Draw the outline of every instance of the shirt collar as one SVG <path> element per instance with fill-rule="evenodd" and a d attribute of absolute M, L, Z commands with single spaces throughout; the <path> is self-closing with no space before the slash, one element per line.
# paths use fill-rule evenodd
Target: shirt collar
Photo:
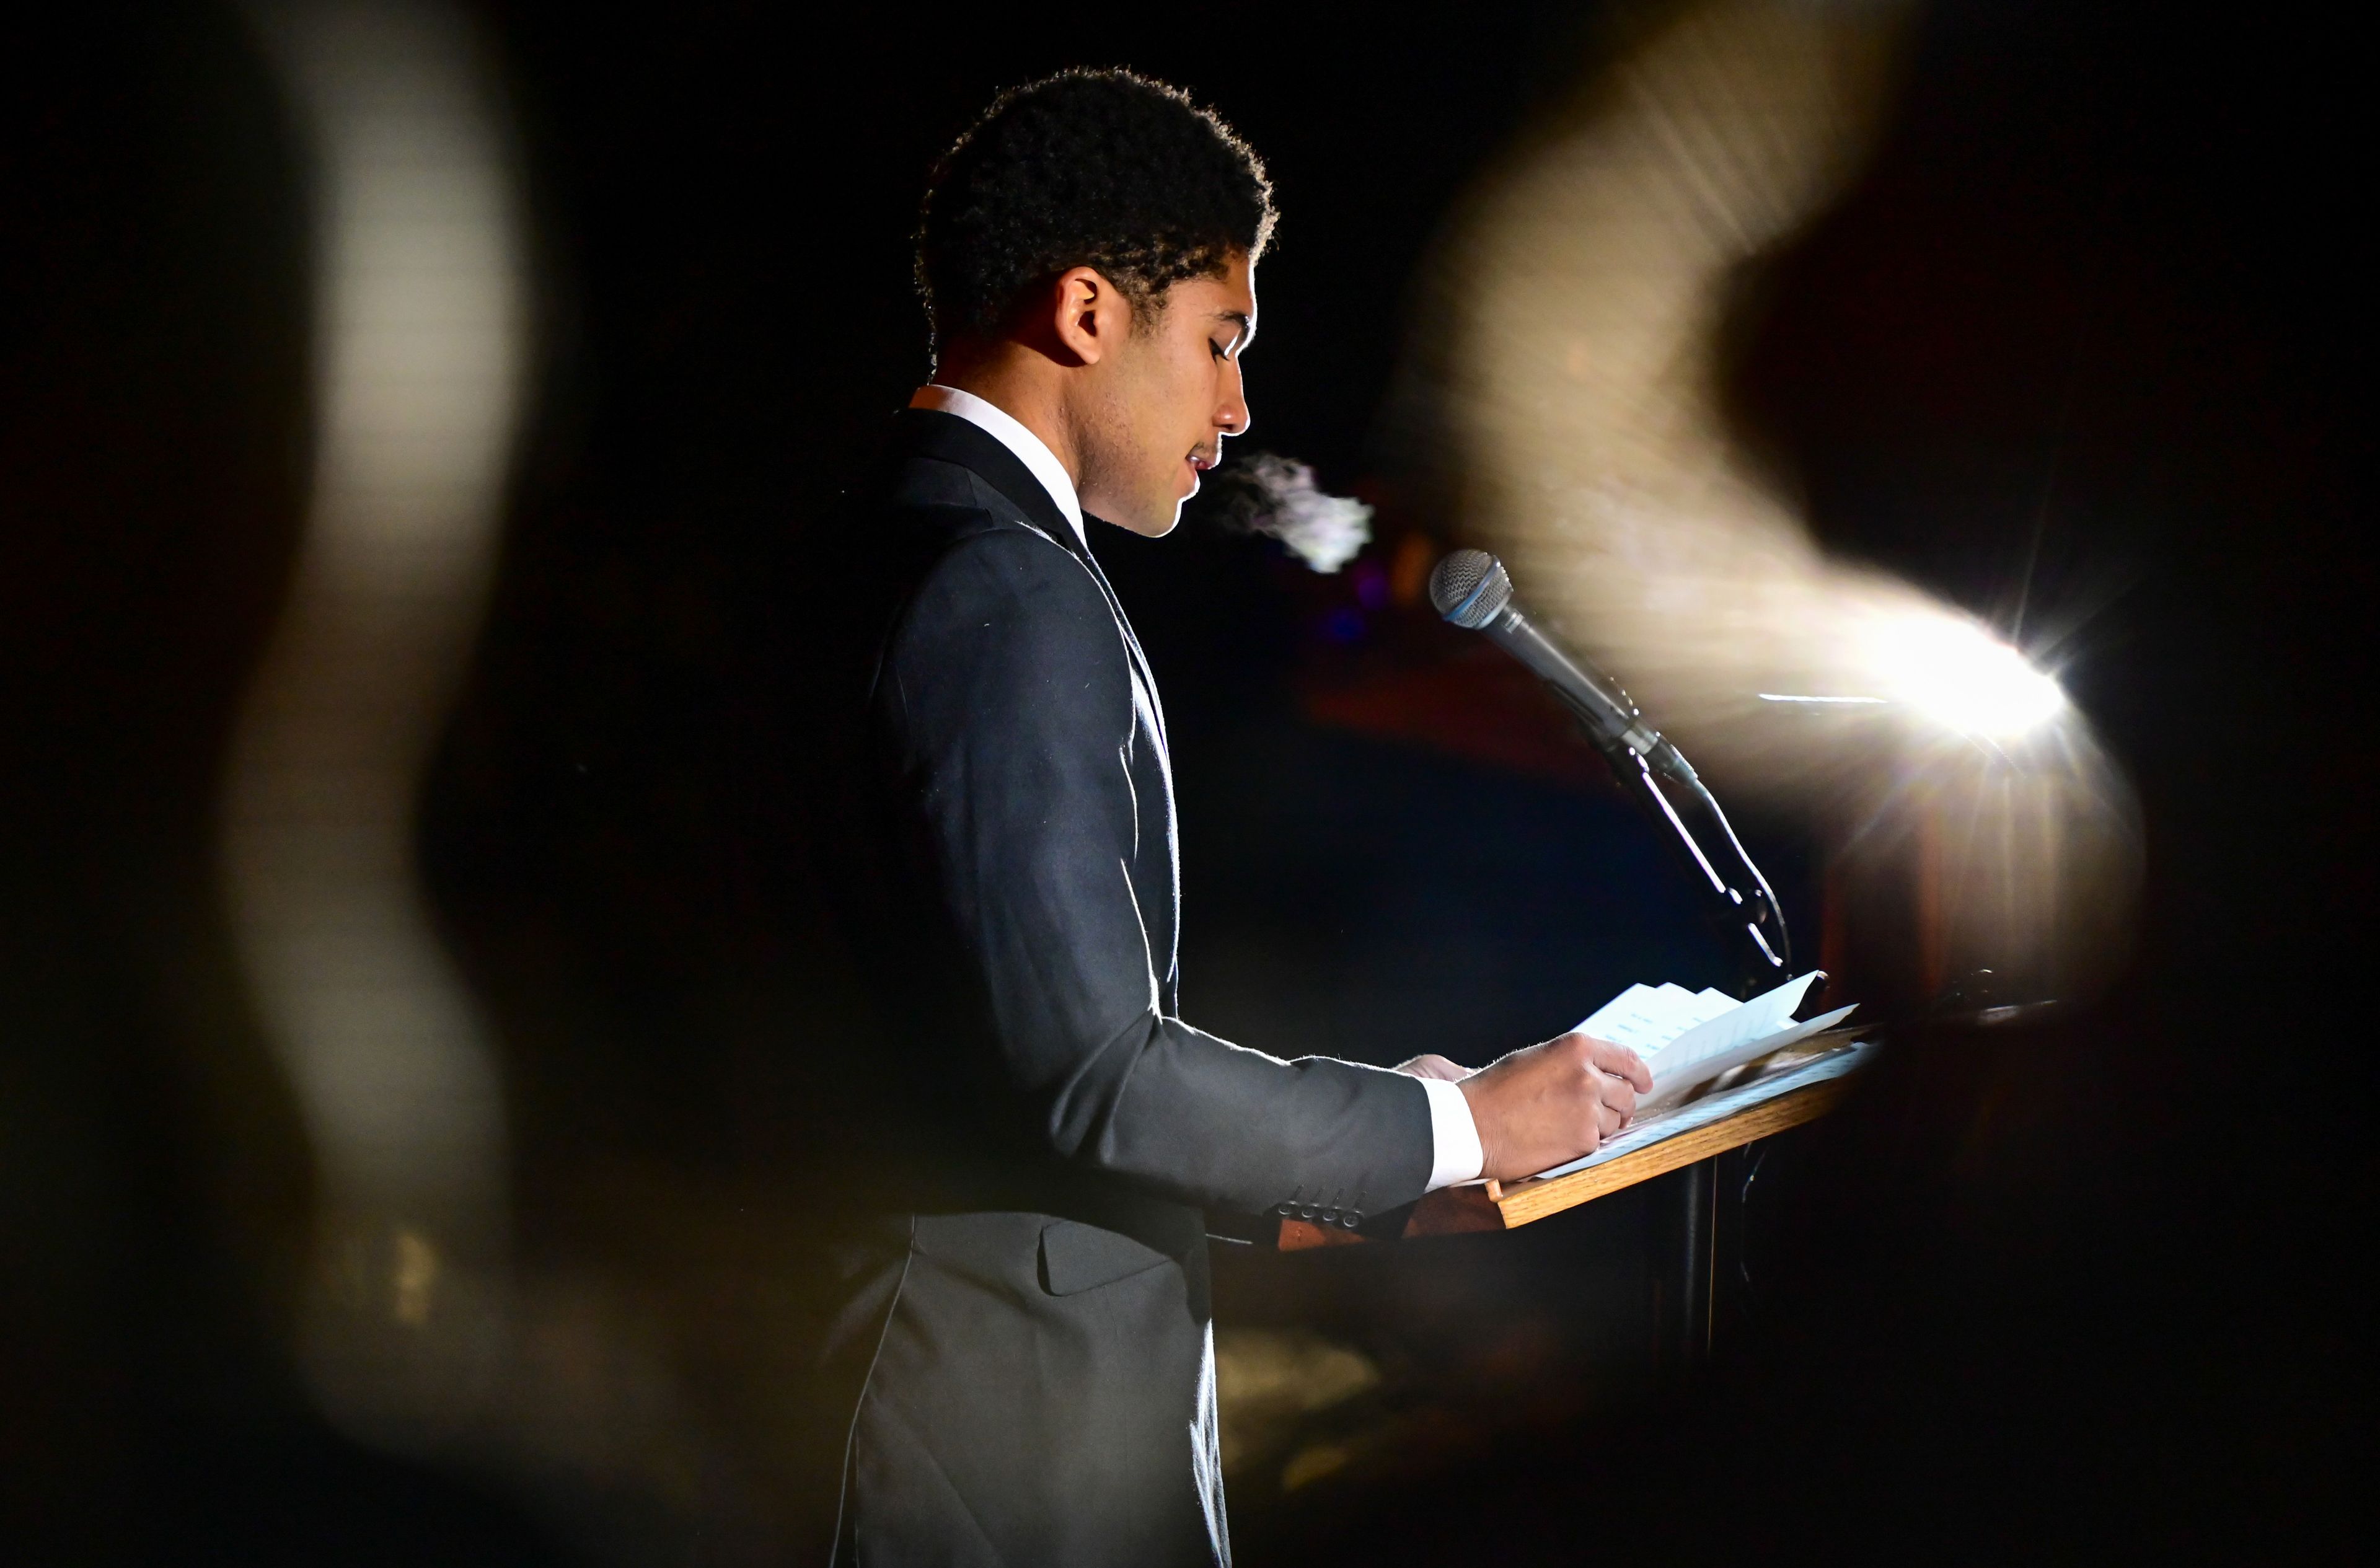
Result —
<path fill-rule="evenodd" d="M 1078 540 L 1087 547 L 1084 517 L 1075 488 L 1067 471 L 1043 442 L 1025 425 L 990 401 L 962 390 L 935 383 L 918 388 L 910 399 L 909 407 L 937 410 L 965 419 L 996 439 L 1025 465 L 1073 527 Z"/>

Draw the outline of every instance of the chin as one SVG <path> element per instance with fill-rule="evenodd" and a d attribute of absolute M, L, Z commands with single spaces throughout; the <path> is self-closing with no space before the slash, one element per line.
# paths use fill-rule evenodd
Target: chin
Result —
<path fill-rule="evenodd" d="M 1179 524 L 1183 501 L 1175 500 L 1160 506 L 1152 507 L 1139 514 L 1127 525 L 1132 531 L 1149 538 L 1161 538 L 1172 532 Z"/>
<path fill-rule="evenodd" d="M 1123 504 L 1123 497 L 1111 493 L 1102 498 L 1086 496 L 1083 503 L 1087 513 L 1143 537 L 1160 538 L 1173 531 L 1180 520 L 1182 509 L 1196 488 L 1195 482 L 1187 493 L 1169 493 L 1170 486 L 1162 490 L 1153 487 L 1135 504 Z"/>

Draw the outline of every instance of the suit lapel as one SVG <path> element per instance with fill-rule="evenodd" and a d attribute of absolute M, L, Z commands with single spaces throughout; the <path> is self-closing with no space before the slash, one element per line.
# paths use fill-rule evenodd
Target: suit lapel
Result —
<path fill-rule="evenodd" d="M 1088 564 L 1091 559 L 1087 548 L 1054 499 L 1018 457 L 996 438 L 969 421 L 941 410 L 910 408 L 896 415 L 896 444 L 904 455 L 948 461 L 973 471 L 1018 508 L 1037 528 Z"/>
<path fill-rule="evenodd" d="M 1005 444 L 970 421 L 941 410 L 909 408 L 897 414 L 895 446 L 902 454 L 942 460 L 968 468 L 1016 506 L 1037 528 L 1083 562 L 1106 600 L 1128 650 L 1136 675 L 1151 706 L 1160 748 L 1167 747 L 1164 719 L 1152 672 L 1118 596 L 1075 529 L 1043 485 Z"/>

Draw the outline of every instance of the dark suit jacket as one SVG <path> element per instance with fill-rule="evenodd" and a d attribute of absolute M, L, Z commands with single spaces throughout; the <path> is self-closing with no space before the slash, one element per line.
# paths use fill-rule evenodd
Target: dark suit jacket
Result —
<path fill-rule="evenodd" d="M 830 858 L 878 1023 L 880 1054 L 844 1064 L 831 1114 L 875 1168 L 873 1240 L 857 1242 L 825 1359 L 853 1379 L 841 1529 L 858 1562 L 1162 1563 L 1227 1558 L 1216 1458 L 1203 1211 L 1312 1204 L 1352 1219 L 1420 1197 L 1433 1160 L 1427 1098 L 1413 1078 L 1330 1059 L 1281 1060 L 1204 1034 L 1178 1016 L 1178 851 L 1164 718 L 1150 670 L 1108 580 L 1046 492 L 998 441 L 955 416 L 915 409 L 899 415 L 889 458 L 841 541 L 837 631 L 821 670 L 832 718 L 822 736 Z"/>

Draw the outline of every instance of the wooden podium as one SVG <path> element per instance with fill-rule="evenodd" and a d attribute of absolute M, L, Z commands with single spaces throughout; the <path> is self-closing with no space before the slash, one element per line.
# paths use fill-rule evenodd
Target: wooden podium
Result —
<path fill-rule="evenodd" d="M 1647 1180 L 1706 1160 L 1827 1113 L 1848 1089 L 1851 1078 L 1840 1076 L 1781 1095 L 1600 1164 L 1560 1176 L 1448 1187 L 1428 1195 L 1415 1205 L 1401 1234 L 1405 1238 L 1512 1229 Z M 1354 1231 L 1290 1217 L 1280 1222 L 1278 1246 L 1283 1252 L 1356 1244 L 1369 1239 Z"/>

